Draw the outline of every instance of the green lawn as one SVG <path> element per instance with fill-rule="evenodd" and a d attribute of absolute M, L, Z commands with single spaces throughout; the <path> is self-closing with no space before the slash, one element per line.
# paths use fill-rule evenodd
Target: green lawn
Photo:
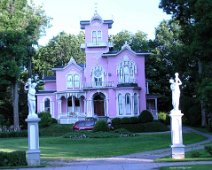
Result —
<path fill-rule="evenodd" d="M 212 168 L 212 164 L 206 164 L 204 165 L 193 165 L 179 166 L 164 167 L 161 167 L 160 170 L 211 170 Z"/>
<path fill-rule="evenodd" d="M 170 145 L 171 138 L 169 134 L 143 134 L 138 136 L 132 137 L 110 138 L 99 138 L 97 139 L 91 138 L 79 140 L 72 140 L 68 138 L 58 137 L 41 137 L 40 140 L 41 158 L 46 159 L 73 159 L 87 157 L 106 157 L 122 155 L 139 152 L 164 148 L 168 148 Z M 27 150 L 27 138 L 0 138 L 0 151 Z M 194 133 L 188 133 L 184 135 L 184 144 L 188 144 L 197 142 L 206 139 L 202 136 L 198 135 Z"/>

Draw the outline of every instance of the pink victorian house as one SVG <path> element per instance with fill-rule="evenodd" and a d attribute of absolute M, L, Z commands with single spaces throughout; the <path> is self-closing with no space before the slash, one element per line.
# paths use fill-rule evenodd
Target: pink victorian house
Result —
<path fill-rule="evenodd" d="M 91 20 L 86 20 L 80 21 L 81 29 L 85 30 L 85 43 L 80 45 L 85 52 L 86 64 L 77 64 L 72 57 L 66 66 L 53 68 L 56 76 L 49 76 L 44 78 L 44 90 L 38 91 L 37 96 L 37 112 L 47 111 L 62 124 L 72 123 L 80 119 L 84 119 L 87 117 L 106 116 L 111 118 L 120 117 L 129 117 L 138 116 L 140 112 L 146 109 L 151 110 L 154 117 L 157 118 L 157 98 L 147 95 L 145 71 L 145 56 L 150 54 L 148 53 L 140 53 L 133 51 L 127 43 L 124 44 L 119 52 L 115 52 L 111 51 L 112 45 L 108 40 L 108 30 L 112 28 L 113 20 L 103 20 L 96 12 Z"/>

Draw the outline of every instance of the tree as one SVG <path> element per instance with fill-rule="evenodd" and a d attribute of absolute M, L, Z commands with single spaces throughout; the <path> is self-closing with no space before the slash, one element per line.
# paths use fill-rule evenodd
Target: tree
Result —
<path fill-rule="evenodd" d="M 187 71 L 191 73 L 186 77 L 193 82 L 194 86 L 193 91 L 196 96 L 198 95 L 198 91 L 199 88 L 206 88 L 201 84 L 205 84 L 205 80 L 211 77 L 211 69 L 212 63 L 211 59 L 212 51 L 212 38 L 211 40 L 212 32 L 211 34 L 212 26 L 211 22 L 212 20 L 212 10 L 211 12 L 212 4 L 211 0 L 168 0 L 161 0 L 159 7 L 163 9 L 167 14 L 171 14 L 173 19 L 179 22 L 182 29 L 181 39 L 182 39 L 184 46 L 182 49 L 183 53 L 187 55 L 183 57 L 185 58 L 179 59 L 184 63 L 188 63 L 194 68 Z M 205 96 L 199 96 L 199 101 L 201 105 L 202 126 L 206 126 L 206 115 L 209 115 L 210 112 L 206 113 L 208 109 L 207 108 L 208 104 L 204 100 Z M 199 93 L 201 95 L 205 93 Z M 203 89 L 199 91 L 204 91 Z"/>
<path fill-rule="evenodd" d="M 0 56 L 0 76 L 1 80 L 0 84 L 4 86 L 9 86 L 11 91 L 11 95 L 13 110 L 14 128 L 18 130 L 20 129 L 19 124 L 19 106 L 18 108 L 19 100 L 19 95 L 18 91 L 19 87 L 19 81 L 20 75 L 23 69 L 29 62 L 29 58 L 27 47 L 32 45 L 33 43 L 37 41 L 40 35 L 40 32 L 43 32 L 45 28 L 48 24 L 49 19 L 45 16 L 44 12 L 41 7 L 35 7 L 32 3 L 29 5 L 26 0 L 1 0 L 0 3 L 0 47 L 1 51 Z"/>
<path fill-rule="evenodd" d="M 48 75 L 52 72 L 49 72 L 53 66 L 63 66 L 68 63 L 68 62 L 72 56 L 75 59 L 77 63 L 84 63 L 85 59 L 84 56 L 84 52 L 80 49 L 80 45 L 84 42 L 84 34 L 85 33 L 81 32 L 77 35 L 67 34 L 64 32 L 60 32 L 57 36 L 52 38 L 46 46 L 39 48 L 38 52 L 37 53 L 33 58 L 34 70 L 41 75 Z"/>
<path fill-rule="evenodd" d="M 168 111 L 171 109 L 170 94 L 170 85 L 168 81 L 174 74 L 177 68 L 177 63 L 179 59 L 180 54 L 180 50 L 179 50 L 182 45 L 182 41 L 181 43 L 180 38 L 181 29 L 178 23 L 173 21 L 162 21 L 156 29 L 155 32 L 155 40 L 149 42 L 149 46 L 151 50 L 151 55 L 147 57 L 146 58 L 146 74 L 148 79 L 149 87 L 151 93 L 160 95 L 160 98 L 159 109 L 164 111 Z M 181 70 L 177 70 L 180 72 L 180 76 L 182 76 L 181 74 Z"/>
<path fill-rule="evenodd" d="M 148 51 L 149 49 L 149 47 L 147 38 L 147 34 L 141 31 L 138 31 L 134 34 L 126 30 L 120 32 L 115 35 L 112 35 L 110 38 L 114 45 L 113 50 L 117 51 L 121 49 L 121 48 L 125 43 L 126 42 L 131 46 L 132 50 L 139 52 L 144 51 Z"/>

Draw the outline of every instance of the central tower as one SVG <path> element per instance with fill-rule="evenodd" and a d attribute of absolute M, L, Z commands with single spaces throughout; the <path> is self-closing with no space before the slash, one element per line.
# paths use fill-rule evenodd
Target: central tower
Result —
<path fill-rule="evenodd" d="M 102 54 L 108 52 L 110 47 L 113 45 L 109 42 L 109 38 L 108 31 L 111 27 L 112 29 L 113 20 L 103 20 L 96 10 L 91 20 L 84 20 L 80 21 L 80 28 L 84 30 L 85 30 L 85 43 L 81 44 L 81 48 L 85 50 L 86 58 L 86 67 L 84 72 L 85 74 L 86 82 L 88 82 L 92 83 L 93 79 L 91 77 L 91 70 L 98 66 L 104 67 L 106 60 L 105 62 L 102 58 Z"/>

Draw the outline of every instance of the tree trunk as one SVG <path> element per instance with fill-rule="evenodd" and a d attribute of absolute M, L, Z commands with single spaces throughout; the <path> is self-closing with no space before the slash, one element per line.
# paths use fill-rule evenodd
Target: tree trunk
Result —
<path fill-rule="evenodd" d="M 205 104 L 203 100 L 201 99 L 200 98 L 201 112 L 201 125 L 202 127 L 206 127 L 207 123 L 206 122 L 206 115 Z M 202 63 L 199 59 L 198 61 L 198 69 L 199 77 L 201 80 L 202 77 L 202 73 L 203 69 L 202 66 L 203 68 Z"/>
<path fill-rule="evenodd" d="M 12 93 L 13 109 L 13 114 L 14 126 L 14 130 L 20 131 L 18 130 L 20 130 L 19 119 L 19 100 L 18 87 L 18 83 L 16 80 L 16 82 L 12 84 Z"/>

